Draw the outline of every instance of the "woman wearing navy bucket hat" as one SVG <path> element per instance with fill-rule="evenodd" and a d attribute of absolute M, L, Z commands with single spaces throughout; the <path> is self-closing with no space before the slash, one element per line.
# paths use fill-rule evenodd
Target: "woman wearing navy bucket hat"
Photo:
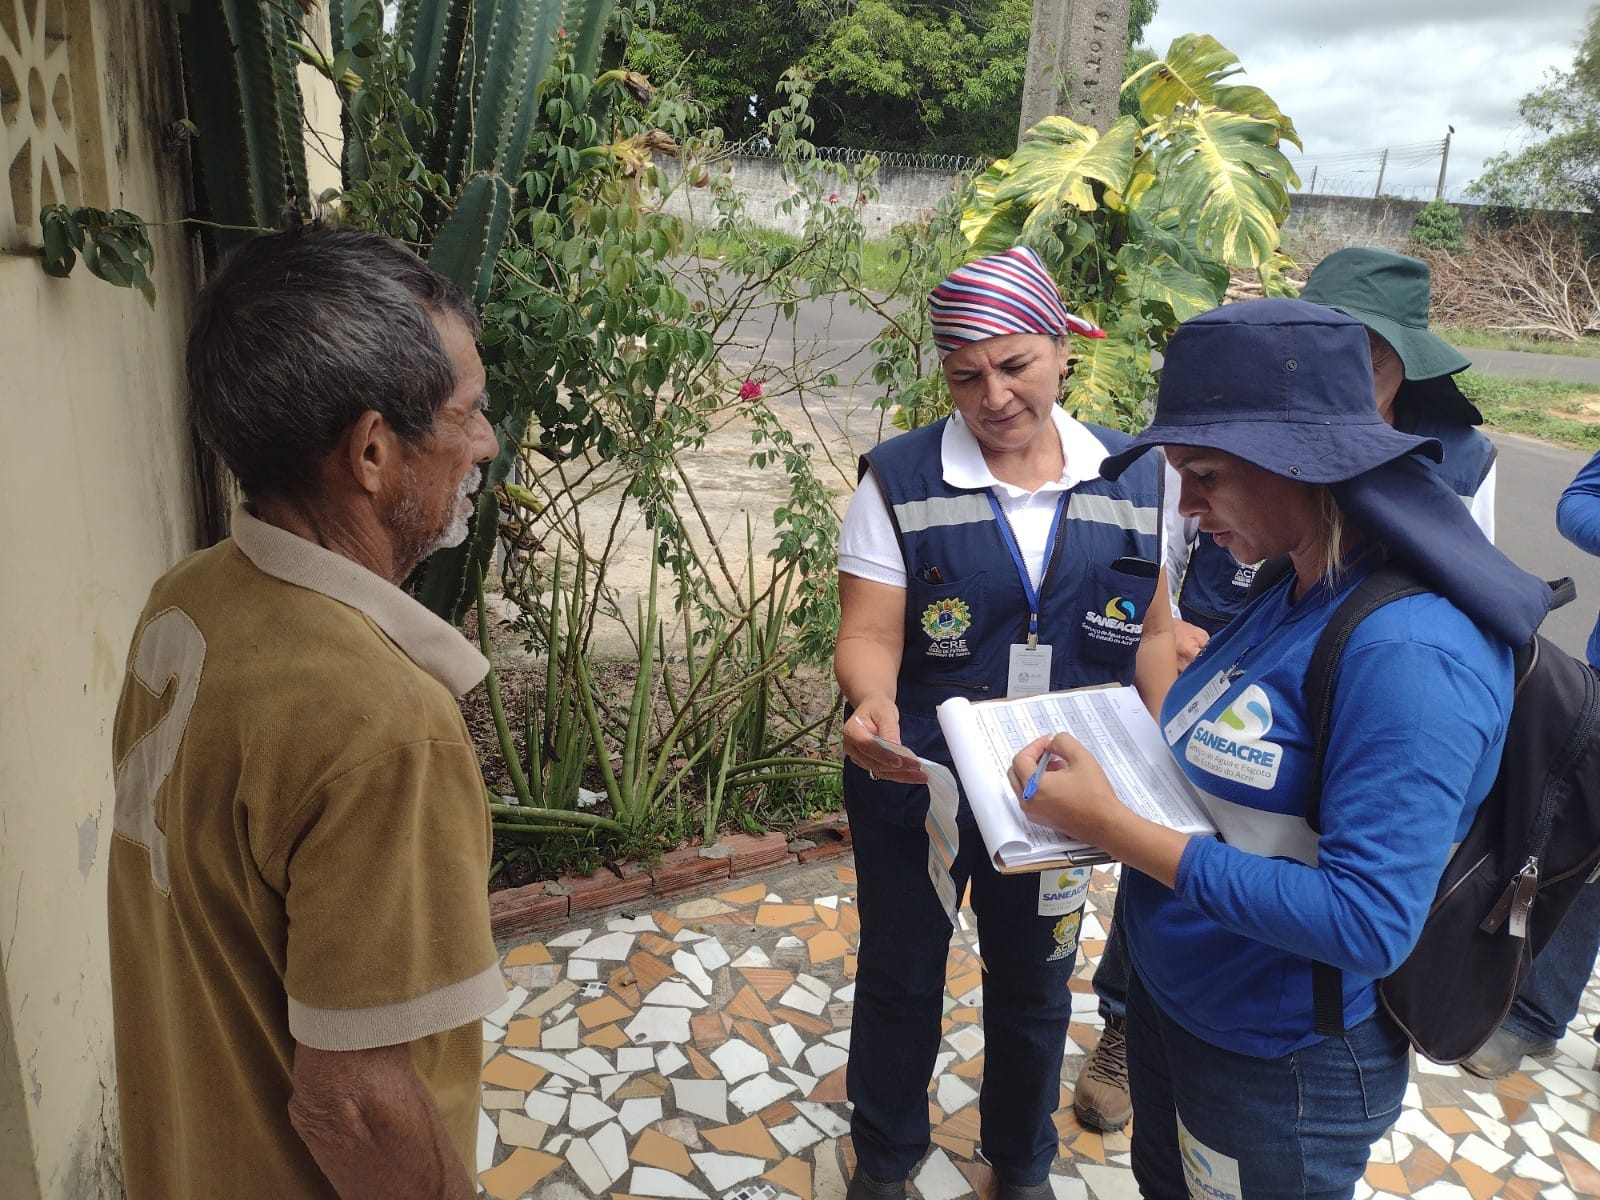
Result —
<path fill-rule="evenodd" d="M 846 704 L 844 790 L 856 862 L 861 931 L 847 1075 L 856 1166 L 847 1200 L 897 1200 L 930 1144 L 928 1085 L 939 1053 L 951 924 L 967 888 L 981 943 L 985 1066 L 979 1101 L 982 1151 L 997 1173 L 999 1200 L 1047 1199 L 1059 1135 L 1054 1124 L 1086 873 L 1063 885 L 1060 872 L 1002 876 L 989 860 L 964 798 L 955 812 L 930 812 L 930 792 L 914 756 L 951 764 L 934 709 L 948 697 L 993 698 L 1089 684 L 1132 683 L 1159 695 L 1177 671 L 1159 559 L 1162 468 L 1154 459 L 1138 464 L 1116 483 L 1099 476 L 1106 454 L 1131 444 L 1127 435 L 1078 423 L 1056 404 L 1071 332 L 1094 338 L 1101 331 L 1066 312 L 1054 281 L 1032 250 L 1018 248 L 967 263 L 930 295 L 930 321 L 955 410 L 951 417 L 889 440 L 865 454 L 839 543 L 841 622 L 835 666 Z"/>
<path fill-rule="evenodd" d="M 1168 690 L 1159 713 L 1175 760 L 1205 796 L 1223 838 L 1189 837 L 1139 819 L 1116 800 L 1091 752 L 1063 733 L 1019 753 L 1012 771 L 1025 779 L 1047 748 L 1061 761 L 1044 776 L 1028 814 L 1104 847 L 1123 863 L 1128 946 L 1133 965 L 1126 1030 L 1133 1109 L 1133 1172 L 1145 1197 L 1350 1198 L 1375 1141 L 1397 1117 L 1408 1073 L 1408 1044 L 1376 1002 L 1375 983 L 1406 957 L 1417 937 L 1451 846 L 1466 829 L 1497 771 L 1511 703 L 1511 646 L 1529 637 L 1550 603 L 1549 589 L 1496 552 L 1453 494 L 1415 455 L 1439 456 L 1439 442 L 1393 429 L 1377 413 L 1366 329 L 1353 318 L 1299 300 L 1258 300 L 1224 307 L 1185 323 L 1170 341 L 1153 424 L 1101 467 L 1113 479 L 1158 445 L 1182 480 L 1179 508 L 1242 562 L 1288 555 L 1293 568 L 1220 632 Z M 1339 601 L 1383 561 L 1400 562 L 1432 590 L 1388 604 L 1359 624 L 1339 659 L 1316 829 L 1306 817 L 1317 790 L 1303 684 L 1311 652 Z M 1323 1034 L 1312 1003 L 1315 962 L 1342 972 L 1342 1034 Z"/>

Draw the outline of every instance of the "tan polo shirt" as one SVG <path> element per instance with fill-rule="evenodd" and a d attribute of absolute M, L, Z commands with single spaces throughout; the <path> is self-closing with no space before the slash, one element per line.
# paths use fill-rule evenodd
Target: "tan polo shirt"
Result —
<path fill-rule="evenodd" d="M 489 825 L 482 777 L 456 698 L 482 679 L 488 664 L 458 633 L 388 582 L 348 560 L 238 509 L 231 539 L 186 558 L 154 586 L 134 639 L 115 723 L 116 809 L 109 874 L 109 912 L 117 1069 L 129 1200 L 286 1200 L 336 1196 L 287 1119 L 294 1044 L 346 1051 L 409 1042 L 419 1076 L 437 1102 L 454 1143 L 472 1172 L 480 1087 L 481 1017 L 503 1002 L 503 986 L 488 921 Z"/>

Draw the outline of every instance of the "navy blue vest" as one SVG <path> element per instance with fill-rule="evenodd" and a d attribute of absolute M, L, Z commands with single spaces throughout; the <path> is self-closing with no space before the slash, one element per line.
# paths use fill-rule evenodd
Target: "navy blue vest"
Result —
<path fill-rule="evenodd" d="M 872 471 L 889 507 L 907 570 L 904 640 L 896 694 L 903 743 L 925 758 L 951 763 L 936 715 L 937 704 L 956 695 L 979 700 L 1005 697 L 1011 645 L 1027 640 L 1029 606 L 1014 562 L 1006 549 L 986 490 L 958 489 L 944 483 L 940 447 L 945 420 L 891 439 L 863 456 L 861 472 Z M 1135 462 L 1116 483 L 1094 478 L 1072 489 L 1040 589 L 1039 640 L 1052 646 L 1051 689 L 1131 681 L 1145 611 L 1156 595 L 1154 571 L 1112 568 L 1121 559 L 1159 560 L 1161 456 L 1151 454 Z M 854 797 L 870 794 L 876 815 L 899 823 L 920 824 L 927 811 L 927 788 L 874 781 L 847 762 L 844 781 Z M 1132 440 L 1126 434 L 1088 426 L 1112 453 Z M 971 819 L 963 799 L 961 820 Z"/>
<path fill-rule="evenodd" d="M 1489 438 L 1474 428 L 1449 422 L 1430 412 L 1423 412 L 1399 426 L 1405 432 L 1439 439 L 1443 448 L 1442 462 L 1429 464 L 1457 495 L 1469 502 L 1478 492 L 1495 461 L 1497 452 Z"/>
<path fill-rule="evenodd" d="M 1218 546 L 1210 534 L 1200 532 L 1192 545 L 1179 596 L 1181 619 L 1204 628 L 1210 634 L 1215 634 L 1241 610 L 1256 572 L 1256 566 L 1238 563 L 1228 551 Z"/>

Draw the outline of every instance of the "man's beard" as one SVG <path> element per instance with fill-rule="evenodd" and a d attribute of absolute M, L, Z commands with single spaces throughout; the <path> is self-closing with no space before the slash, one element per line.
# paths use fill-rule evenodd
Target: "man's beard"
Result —
<path fill-rule="evenodd" d="M 399 500 L 392 516 L 392 526 L 402 558 L 408 564 L 407 571 L 437 551 L 462 544 L 469 534 L 472 509 L 462 512 L 463 504 L 478 488 L 482 479 L 481 467 L 475 467 L 462 481 L 451 500 L 446 521 L 441 525 L 437 514 L 424 513 L 414 491 L 408 487 Z M 414 481 L 407 468 L 407 483 Z"/>

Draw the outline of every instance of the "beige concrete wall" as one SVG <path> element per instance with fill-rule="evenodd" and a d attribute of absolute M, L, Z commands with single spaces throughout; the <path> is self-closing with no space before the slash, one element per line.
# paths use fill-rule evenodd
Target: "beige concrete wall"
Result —
<path fill-rule="evenodd" d="M 70 280 L 48 279 L 28 247 L 37 234 L 13 222 L 8 234 L 0 225 L 0 537 L 0 609 L 7 637 L 0 641 L 0 1195 L 9 1200 L 80 1200 L 119 1196 L 105 918 L 105 873 L 112 812 L 110 725 L 128 641 L 151 580 L 196 544 L 191 455 L 181 404 L 180 347 L 195 280 L 187 236 L 176 229 L 155 230 L 157 305 L 77 270 Z M 77 172 L 41 173 L 45 189 L 73 187 L 82 203 L 129 209 L 151 220 L 174 220 L 186 211 L 179 150 L 166 137 L 182 110 L 167 5 L 123 0 L 43 0 L 14 10 L 53 28 L 10 30 L 0 16 L 0 54 L 9 69 L 66 33 L 71 60 L 45 62 L 38 86 L 22 71 L 21 131 L 0 132 L 9 167 L 31 125 L 37 149 L 77 160 Z M 7 170 L 0 170 L 0 207 L 11 209 Z"/>

